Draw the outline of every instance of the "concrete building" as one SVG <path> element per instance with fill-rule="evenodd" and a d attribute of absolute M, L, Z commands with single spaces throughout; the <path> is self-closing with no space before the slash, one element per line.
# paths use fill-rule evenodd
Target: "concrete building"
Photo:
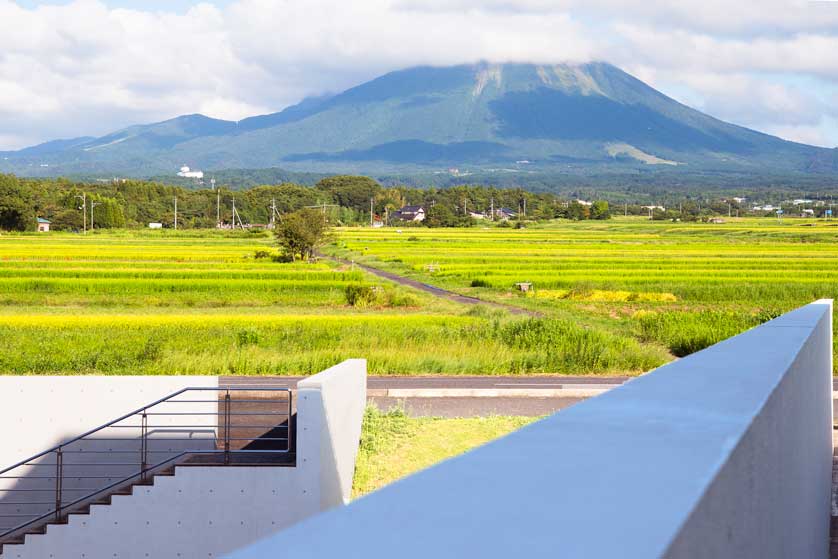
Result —
<path fill-rule="evenodd" d="M 348 502 L 366 400 L 366 362 L 350 360 L 298 383 L 296 391 L 270 387 L 240 388 L 219 386 L 219 377 L 0 376 L 0 420 L 9 427 L 2 431 L 0 486 L 0 558 L 5 559 L 108 559 L 220 557 L 313 515 Z"/>
<path fill-rule="evenodd" d="M 37 232 L 46 232 L 50 231 L 50 227 L 51 223 L 50 221 L 44 218 L 38 217 L 37 220 Z"/>
<path fill-rule="evenodd" d="M 479 557 L 484 559 L 533 558 L 758 558 L 762 559 L 827 558 L 829 550 L 832 472 L 832 301 L 822 299 L 576 405 L 479 448 L 401 480 L 347 506 L 313 517 L 230 555 L 228 559 L 317 558 L 410 559 Z"/>

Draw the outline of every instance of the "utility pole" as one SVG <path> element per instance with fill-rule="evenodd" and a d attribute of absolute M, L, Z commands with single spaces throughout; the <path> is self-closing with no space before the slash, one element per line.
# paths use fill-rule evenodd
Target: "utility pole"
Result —
<path fill-rule="evenodd" d="M 626 218 L 628 214 L 627 211 L 627 203 L 625 203 L 624 206 L 624 215 Z"/>
<path fill-rule="evenodd" d="M 77 195 L 74 197 L 82 199 L 82 205 L 81 209 L 83 213 L 83 233 L 86 234 L 87 228 L 87 221 L 86 196 L 86 192 L 81 195 Z"/>
<path fill-rule="evenodd" d="M 730 218 L 732 214 L 732 209 L 731 204 L 732 203 L 728 202 L 728 217 Z"/>
<path fill-rule="evenodd" d="M 527 205 L 527 201 L 526 196 L 523 200 L 523 217 L 526 217 L 526 213 L 527 209 L 526 207 Z"/>
<path fill-rule="evenodd" d="M 93 209 L 97 206 L 102 204 L 101 203 L 91 202 L 90 207 L 90 228 L 92 232 L 94 229 Z"/>
<path fill-rule="evenodd" d="M 373 227 L 374 225 L 374 198 L 371 197 L 370 202 L 370 226 Z"/>
<path fill-rule="evenodd" d="M 174 199 L 174 229 L 177 230 L 178 223 L 177 196 L 175 196 Z"/>
<path fill-rule="evenodd" d="M 220 209 L 220 190 L 218 190 L 217 193 L 217 210 L 216 215 L 217 213 L 216 227 L 220 229 L 221 228 Z M 213 186 L 214 184 L 214 178 L 213 180 Z"/>
<path fill-rule="evenodd" d="M 494 221 L 494 213 L 495 215 L 494 208 L 494 200 L 492 196 L 491 201 L 490 211 L 491 221 Z"/>
<path fill-rule="evenodd" d="M 272 198 L 271 205 L 270 210 L 271 208 L 271 214 L 269 222 L 269 228 L 275 228 L 276 218 L 278 215 L 278 211 L 276 205 L 275 198 Z"/>
<path fill-rule="evenodd" d="M 239 224 L 241 227 L 243 231 L 244 229 L 243 223 L 242 221 L 239 214 L 238 213 L 235 206 L 235 198 L 232 198 L 232 206 L 233 220 L 232 225 L 234 230 L 236 226 L 236 220 L 238 217 Z"/>

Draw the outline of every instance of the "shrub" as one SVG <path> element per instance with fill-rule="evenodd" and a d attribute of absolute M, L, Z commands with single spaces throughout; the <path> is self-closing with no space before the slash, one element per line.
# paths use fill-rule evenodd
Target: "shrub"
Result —
<path fill-rule="evenodd" d="M 489 282 L 483 279 L 477 278 L 479 279 L 473 279 L 471 282 L 471 287 L 476 287 L 481 288 L 490 287 L 490 286 Z"/>
<path fill-rule="evenodd" d="M 345 291 L 346 300 L 349 305 L 363 308 L 371 305 L 375 303 L 378 297 L 378 295 L 372 286 L 356 284 L 351 284 L 346 286 Z"/>
<path fill-rule="evenodd" d="M 386 289 L 383 295 L 385 305 L 389 307 L 414 307 L 419 305 L 418 300 L 410 294 L 400 290 L 394 289 Z"/>
<path fill-rule="evenodd" d="M 140 361 L 150 362 L 155 361 L 160 357 L 162 350 L 162 344 L 158 338 L 154 337 L 150 337 L 146 341 L 138 355 L 137 358 Z"/>
<path fill-rule="evenodd" d="M 237 344 L 240 348 L 249 345 L 254 345 L 258 344 L 259 340 L 259 334 L 255 329 L 249 328 L 238 330 L 236 334 Z"/>

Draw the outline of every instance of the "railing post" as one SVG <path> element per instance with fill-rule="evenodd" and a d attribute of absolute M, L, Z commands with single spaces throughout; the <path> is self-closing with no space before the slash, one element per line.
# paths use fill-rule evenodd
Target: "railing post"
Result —
<path fill-rule="evenodd" d="M 230 428 L 231 396 L 228 388 L 225 397 L 224 429 L 225 433 L 224 436 L 224 463 L 229 465 L 230 457 Z"/>
<path fill-rule="evenodd" d="M 59 521 L 61 517 L 63 480 L 63 452 L 61 447 L 59 447 L 56 452 L 56 469 L 55 502 L 55 520 Z"/>
<path fill-rule="evenodd" d="M 289 454 L 292 450 L 292 443 L 294 434 L 293 409 L 293 391 L 289 389 L 288 392 L 288 396 L 287 435 L 287 451 Z"/>
<path fill-rule="evenodd" d="M 147 417 L 147 409 L 144 409 L 141 418 L 141 479 L 143 482 L 146 478 L 146 471 L 148 464 L 148 442 L 147 438 L 148 434 Z"/>

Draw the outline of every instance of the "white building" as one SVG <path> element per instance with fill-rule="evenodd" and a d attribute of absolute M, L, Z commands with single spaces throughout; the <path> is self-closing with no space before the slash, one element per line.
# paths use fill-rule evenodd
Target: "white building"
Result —
<path fill-rule="evenodd" d="M 204 175 L 203 171 L 197 170 L 191 170 L 189 166 L 184 165 L 180 169 L 180 171 L 176 174 L 181 177 L 190 178 L 202 179 Z"/>

